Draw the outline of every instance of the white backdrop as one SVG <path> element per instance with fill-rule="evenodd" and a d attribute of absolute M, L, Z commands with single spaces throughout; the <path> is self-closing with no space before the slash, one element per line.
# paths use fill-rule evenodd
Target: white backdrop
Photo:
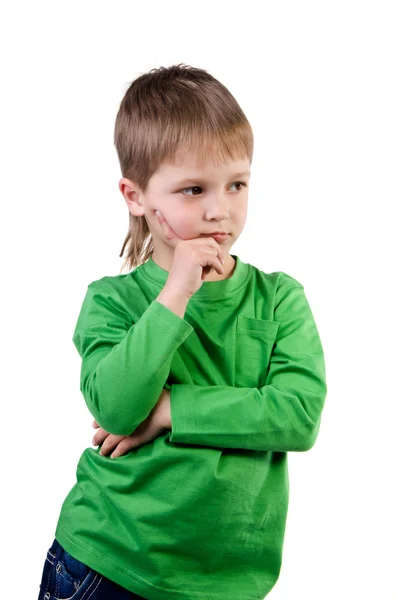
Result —
<path fill-rule="evenodd" d="M 61 505 L 74 482 L 78 459 L 93 437 L 92 419 L 79 388 L 80 359 L 71 338 L 87 284 L 105 275 L 118 275 L 123 260 L 118 256 L 128 228 L 128 209 L 117 185 L 121 175 L 112 137 L 117 108 L 129 83 L 140 74 L 158 66 L 185 63 L 208 70 L 231 90 L 254 128 L 255 146 L 246 226 L 231 252 L 266 272 L 283 270 L 302 282 L 315 317 L 326 356 L 328 392 L 319 438 L 310 452 L 289 454 L 290 501 L 281 574 L 269 600 L 396 600 L 396 349 L 395 220 L 391 217 L 397 201 L 396 3 L 338 0 L 331 2 L 182 2 L 74 1 L 62 2 L 11 2 L 1 5 L 0 46 L 2 61 L 1 125 L 2 367 L 2 558 L 1 597 L 37 599 L 45 555 L 52 542 Z"/>

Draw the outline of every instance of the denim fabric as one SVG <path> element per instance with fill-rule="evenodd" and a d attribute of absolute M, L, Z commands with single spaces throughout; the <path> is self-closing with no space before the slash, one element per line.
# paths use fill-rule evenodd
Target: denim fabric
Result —
<path fill-rule="evenodd" d="M 139 596 L 115 583 L 88 566 L 74 558 L 54 539 L 53 543 L 48 551 L 43 570 L 38 600 L 110 600 L 146 600 L 141 596 Z"/>

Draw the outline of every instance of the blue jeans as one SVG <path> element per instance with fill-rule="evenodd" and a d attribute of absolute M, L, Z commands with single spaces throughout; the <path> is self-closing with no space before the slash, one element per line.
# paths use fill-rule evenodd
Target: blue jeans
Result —
<path fill-rule="evenodd" d="M 145 600 L 144 598 L 122 587 L 81 562 L 74 558 L 54 539 L 52 545 L 48 551 L 43 570 L 38 600 L 60 600 L 64 599 L 73 600 Z"/>

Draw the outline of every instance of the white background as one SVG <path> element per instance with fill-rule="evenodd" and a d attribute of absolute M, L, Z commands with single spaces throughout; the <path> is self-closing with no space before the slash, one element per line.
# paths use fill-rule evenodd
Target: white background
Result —
<path fill-rule="evenodd" d="M 303 283 L 323 342 L 327 365 L 328 391 L 319 438 L 310 452 L 289 454 L 290 500 L 281 576 L 268 598 L 272 600 L 396 600 L 396 352 L 395 219 L 397 176 L 396 3 L 383 1 L 281 2 L 112 2 L 7 2 L 1 7 L 1 127 L 2 391 L 2 570 L 1 597 L 37 599 L 45 555 L 52 542 L 62 501 L 73 485 L 78 458 L 93 438 L 92 419 L 79 388 L 80 358 L 72 342 L 72 334 L 87 284 L 105 275 L 118 275 L 123 261 L 119 256 L 128 225 L 127 205 L 117 186 L 121 175 L 113 141 L 114 122 L 121 98 L 133 79 L 152 68 L 182 63 L 206 69 L 231 90 L 254 128 L 255 145 L 247 223 L 231 253 L 267 272 L 283 270 Z"/>

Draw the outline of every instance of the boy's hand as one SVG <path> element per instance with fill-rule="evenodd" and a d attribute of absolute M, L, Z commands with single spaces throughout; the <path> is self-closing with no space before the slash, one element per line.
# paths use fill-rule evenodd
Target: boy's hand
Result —
<path fill-rule="evenodd" d="M 157 403 L 149 415 L 131 434 L 127 436 L 111 434 L 100 427 L 96 420 L 92 422 L 93 427 L 98 429 L 92 441 L 93 445 L 103 445 L 99 453 L 106 456 L 112 451 L 111 458 L 117 457 L 127 453 L 133 448 L 137 447 L 155 438 L 166 429 L 171 429 L 170 396 L 170 391 L 164 388 Z"/>
<path fill-rule="evenodd" d="M 224 262 L 224 258 L 227 254 L 213 236 L 207 235 L 189 239 L 180 238 L 167 221 L 160 211 L 156 211 L 157 218 L 163 238 L 163 241 L 173 249 L 173 254 L 172 263 L 164 289 L 171 290 L 182 297 L 189 299 L 200 289 L 206 277 L 213 269 L 220 275 L 225 274 Z"/>

